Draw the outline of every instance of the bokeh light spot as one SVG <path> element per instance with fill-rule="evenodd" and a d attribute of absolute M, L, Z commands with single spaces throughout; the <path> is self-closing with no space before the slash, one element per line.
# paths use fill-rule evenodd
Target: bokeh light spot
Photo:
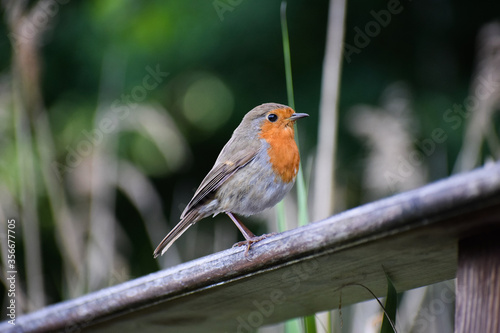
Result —
<path fill-rule="evenodd" d="M 212 75 L 207 74 L 203 74 L 193 81 L 187 89 L 183 99 L 183 107 L 184 113 L 187 119 L 196 126 L 206 131 L 210 132 L 214 131 L 223 125 L 229 118 L 232 112 L 234 104 L 234 100 L 233 95 L 227 86 L 218 78 Z"/>

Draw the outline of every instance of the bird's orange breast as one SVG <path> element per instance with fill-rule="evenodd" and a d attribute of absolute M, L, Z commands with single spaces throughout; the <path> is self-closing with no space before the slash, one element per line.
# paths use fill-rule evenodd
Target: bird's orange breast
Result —
<path fill-rule="evenodd" d="M 261 129 L 260 138 L 265 139 L 269 145 L 267 152 L 269 156 L 272 169 L 281 180 L 286 183 L 292 182 L 296 176 L 299 168 L 300 158 L 298 148 L 294 139 L 294 133 L 293 122 L 280 122 L 272 123 L 268 122 L 264 123 Z"/>

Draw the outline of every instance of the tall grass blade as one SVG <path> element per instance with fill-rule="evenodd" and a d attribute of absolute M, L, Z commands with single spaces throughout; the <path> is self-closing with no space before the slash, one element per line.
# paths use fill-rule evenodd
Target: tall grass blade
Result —
<path fill-rule="evenodd" d="M 293 109 L 295 109 L 294 100 L 293 87 L 293 83 L 291 65 L 290 48 L 286 15 L 286 5 L 287 5 L 286 1 L 282 1 L 281 6 L 281 20 L 282 36 L 284 56 L 285 68 L 286 79 L 287 91 L 288 105 Z"/>
<path fill-rule="evenodd" d="M 389 317 L 389 315 L 386 310 L 384 306 L 379 299 L 369 288 L 362 284 L 358 283 L 349 283 L 351 284 L 347 284 L 342 287 L 353 286 L 359 286 L 365 289 L 370 293 L 380 306 L 384 312 L 385 316 L 385 317 Z M 392 320 L 389 320 L 389 322 L 391 326 L 393 331 L 389 331 L 389 332 L 393 333 L 391 332 L 397 333 L 397 331 L 394 324 Z"/>
<path fill-rule="evenodd" d="M 316 320 L 314 315 L 310 315 L 303 318 L 304 329 L 305 333 L 315 333 L 317 332 L 316 325 Z"/>
<path fill-rule="evenodd" d="M 385 306 L 385 315 L 382 324 L 380 333 L 391 333 L 396 332 L 395 328 L 397 307 L 397 299 L 398 295 L 390 277 L 386 274 L 387 281 L 388 287 L 387 296 Z"/>
<path fill-rule="evenodd" d="M 315 155 L 315 162 L 313 182 L 312 219 L 315 221 L 326 218 L 334 212 L 335 192 L 336 185 L 335 183 L 338 122 L 338 108 L 340 92 L 340 85 L 342 69 L 342 54 L 344 47 L 345 17 L 346 9 L 346 0 L 330 0 L 328 19 L 328 26 L 321 87 L 321 94 L 319 118 L 318 137 L 317 151 Z"/>
<path fill-rule="evenodd" d="M 286 15 L 286 1 L 282 1 L 281 6 L 281 22 L 283 46 L 286 78 L 287 90 L 288 104 L 293 110 L 295 107 L 293 89 L 293 83 L 291 65 L 290 47 Z M 307 192 L 302 167 L 300 165 L 296 180 L 297 184 L 298 216 L 299 225 L 304 225 L 308 223 Z M 296 133 L 296 137 L 294 137 L 299 145 L 297 130 Z"/>
<path fill-rule="evenodd" d="M 282 232 L 287 230 L 285 210 L 284 200 L 281 200 L 276 206 L 276 215 L 278 232 Z"/>

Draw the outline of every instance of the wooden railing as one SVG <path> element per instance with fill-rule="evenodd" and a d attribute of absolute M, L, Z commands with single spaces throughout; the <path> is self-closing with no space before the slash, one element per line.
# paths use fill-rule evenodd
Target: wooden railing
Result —
<path fill-rule="evenodd" d="M 471 172 L 457 175 L 421 188 L 352 209 L 318 222 L 273 236 L 253 245 L 247 257 L 244 248 L 233 248 L 201 258 L 78 298 L 50 306 L 38 311 L 19 317 L 14 327 L 5 322 L 0 324 L 0 332 L 49 332 L 56 331 L 79 332 L 252 332 L 256 327 L 339 307 L 340 292 L 343 306 L 367 300 L 370 296 L 364 289 L 352 284 L 363 284 L 379 296 L 385 295 L 387 286 L 385 273 L 389 274 L 398 292 L 457 277 L 456 332 L 499 332 L 500 276 L 500 162 Z"/>

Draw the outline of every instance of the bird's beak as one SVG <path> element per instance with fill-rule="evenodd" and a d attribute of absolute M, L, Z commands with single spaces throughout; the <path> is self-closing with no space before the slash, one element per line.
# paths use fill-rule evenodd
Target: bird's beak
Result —
<path fill-rule="evenodd" d="M 296 113 L 292 114 L 289 118 L 289 120 L 294 121 L 301 118 L 308 117 L 309 115 L 305 113 Z"/>

